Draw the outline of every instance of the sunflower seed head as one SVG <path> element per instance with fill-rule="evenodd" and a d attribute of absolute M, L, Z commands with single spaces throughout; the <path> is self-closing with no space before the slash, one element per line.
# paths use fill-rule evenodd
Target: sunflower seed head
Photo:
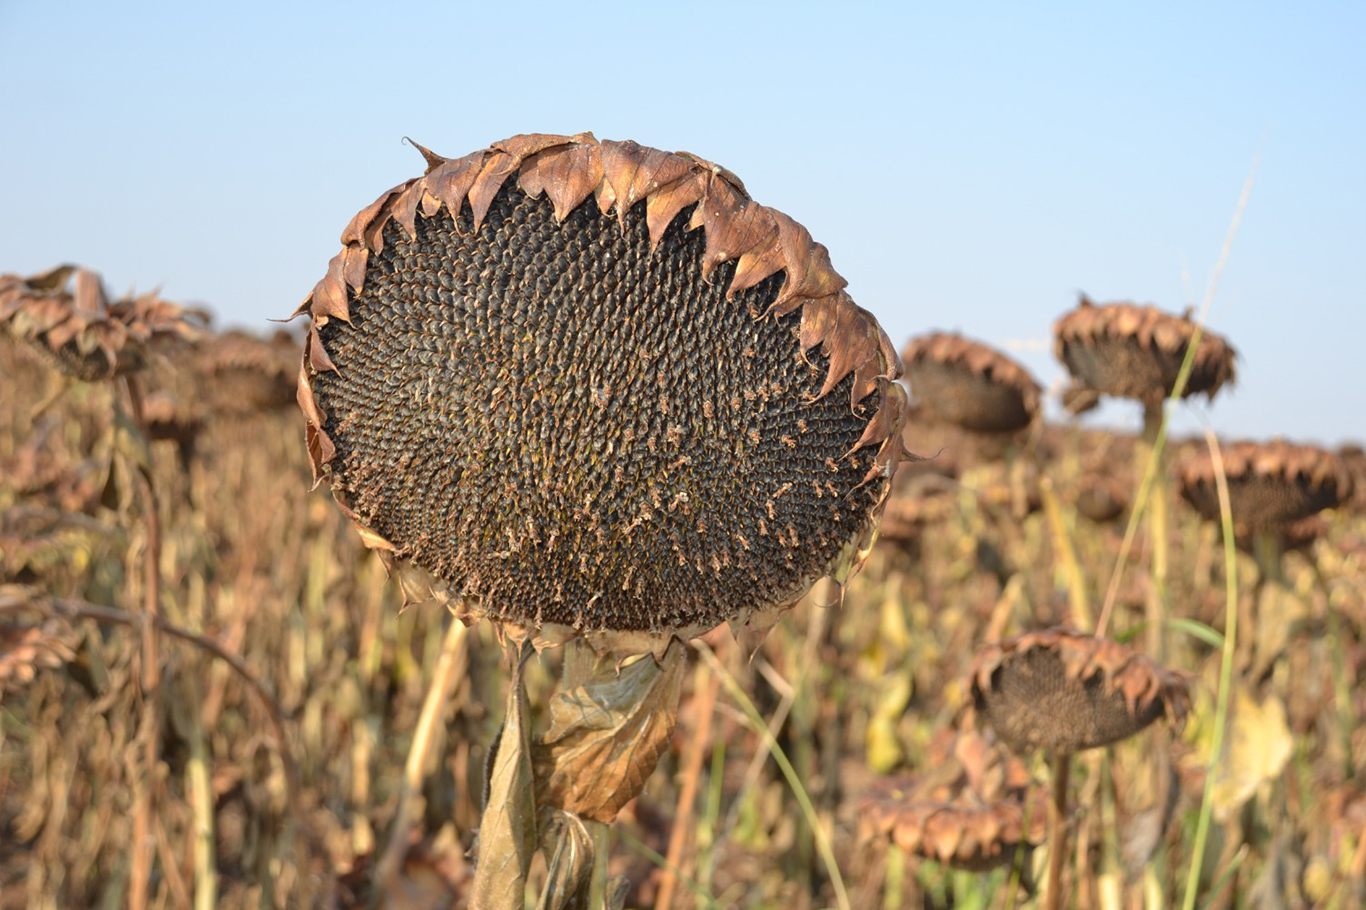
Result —
<path fill-rule="evenodd" d="M 984 344 L 955 334 L 935 333 L 911 340 L 903 350 L 902 357 L 915 401 L 928 417 L 981 433 L 1008 433 L 1024 429 L 1036 418 L 1039 408 L 1039 386 L 1022 366 L 1004 354 Z"/>
<path fill-rule="evenodd" d="M 970 672 L 970 686 L 976 708 L 1006 744 L 1022 754 L 1041 749 L 1050 754 L 1063 755 L 1107 745 L 1128 738 L 1163 716 L 1175 723 L 1182 723 L 1190 705 L 1186 680 L 1112 640 L 1059 628 L 1029 633 L 987 646 L 975 656 Z"/>
<path fill-rule="evenodd" d="M 208 321 L 208 312 L 172 304 L 153 294 L 124 298 L 110 303 L 98 276 L 94 272 L 65 264 L 51 271 L 27 278 L 11 274 L 0 276 L 0 324 L 6 325 L 11 334 L 44 354 L 60 371 L 85 381 L 96 381 L 139 369 L 145 365 L 150 347 L 195 341 L 202 337 Z"/>
<path fill-rule="evenodd" d="M 372 545 L 417 568 L 416 588 L 456 600 L 459 610 L 548 634 L 606 633 L 659 642 L 790 605 L 822 574 L 842 580 L 865 556 L 898 459 L 904 401 L 896 352 L 871 315 L 854 305 L 823 248 L 790 218 L 752 202 L 733 174 L 702 159 L 582 136 L 518 136 L 457 160 L 426 153 L 428 172 L 386 193 L 354 219 L 342 235 L 345 247 L 299 311 L 311 315 L 299 392 L 313 464 Z"/>
<path fill-rule="evenodd" d="M 1083 296 L 1080 306 L 1059 318 L 1054 326 L 1054 353 L 1077 381 L 1075 388 L 1088 388 L 1098 393 L 1150 403 L 1159 402 L 1171 392 L 1197 326 L 1191 318 L 1167 313 L 1153 306 L 1125 302 L 1096 305 Z M 1224 339 L 1207 328 L 1202 331 L 1183 398 L 1202 393 L 1211 400 L 1224 385 L 1234 383 L 1236 352 Z M 1081 413 L 1090 400 L 1079 392 L 1071 392 L 1073 413 Z"/>
<path fill-rule="evenodd" d="M 1280 441 L 1264 442 L 1235 442 L 1222 448 L 1223 465 L 1228 484 L 1231 511 L 1236 527 L 1243 531 L 1281 529 L 1325 509 L 1335 508 L 1349 501 L 1353 494 L 1354 483 L 1351 474 L 1336 455 L 1323 449 Z M 1207 449 L 1188 456 L 1178 467 L 1177 476 L 1183 498 L 1204 517 L 1213 521 L 1221 519 L 1213 459 Z"/>

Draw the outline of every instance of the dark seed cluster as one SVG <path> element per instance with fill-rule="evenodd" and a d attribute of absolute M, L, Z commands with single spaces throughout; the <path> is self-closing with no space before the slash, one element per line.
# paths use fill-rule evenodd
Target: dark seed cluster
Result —
<path fill-rule="evenodd" d="M 733 260 L 703 276 L 704 231 L 685 231 L 692 208 L 680 212 L 652 252 L 642 202 L 620 222 L 591 204 L 580 205 L 559 225 L 546 198 L 532 199 L 510 179 L 503 185 L 477 233 L 467 201 L 456 224 L 444 208 L 416 220 L 416 239 L 391 222 L 349 309 L 350 323 L 332 319 L 319 333 L 336 370 L 317 373 L 312 386 L 336 450 L 331 479 L 363 522 L 495 618 L 527 623 L 560 623 L 587 630 L 665 631 L 719 623 L 752 608 L 787 603 L 830 566 L 861 530 L 885 480 L 860 485 L 872 465 L 872 449 L 849 455 L 881 402 L 876 392 L 850 410 L 852 375 L 818 399 L 827 367 L 819 350 L 800 351 L 798 312 L 778 319 L 765 314 L 783 280 L 782 272 L 727 300 Z"/>
<path fill-rule="evenodd" d="M 1064 661 L 1056 649 L 1034 648 L 1014 655 L 993 673 L 991 687 L 975 691 L 977 707 L 1004 741 L 1021 754 L 1041 748 L 1052 754 L 1069 754 L 1124 740 L 1164 715 L 1164 701 L 1158 697 L 1130 711 L 1124 692 L 1111 688 L 1101 672 L 1082 680 L 1068 675 Z"/>

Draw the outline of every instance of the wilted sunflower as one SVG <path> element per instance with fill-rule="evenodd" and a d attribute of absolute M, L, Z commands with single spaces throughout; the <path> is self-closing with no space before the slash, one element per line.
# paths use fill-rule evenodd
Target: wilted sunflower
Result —
<path fill-rule="evenodd" d="M 899 457 L 905 399 L 896 351 L 873 317 L 853 303 L 823 248 L 793 219 L 751 201 L 737 177 L 702 158 L 580 136 L 521 135 L 451 161 L 425 150 L 427 173 L 384 193 L 345 228 L 341 252 L 297 312 L 311 315 L 298 391 L 313 468 L 412 596 L 446 601 L 463 620 L 487 615 L 516 640 L 572 643 L 547 732 L 532 741 L 518 659 L 514 659 L 505 725 L 493 762 L 471 900 L 482 907 L 519 907 L 538 837 L 559 844 L 547 852 L 559 907 L 586 888 L 593 849 L 582 818 L 609 821 L 641 788 L 670 739 L 683 677 L 682 647 L 671 643 L 729 621 L 763 628 L 824 575 L 842 583 L 867 557 Z M 649 650 L 662 661 L 586 661 L 576 638 L 618 656 Z M 403 832 L 384 864 L 396 870 Z"/>
<path fill-rule="evenodd" d="M 27 279 L 13 274 L 0 276 L 0 321 L 16 337 L 47 356 L 61 372 L 85 381 L 97 381 L 136 370 L 145 365 L 149 347 L 155 344 L 194 341 L 201 337 L 209 318 L 206 311 L 173 305 L 153 293 L 110 302 L 97 273 L 71 265 L 64 265 Z"/>
<path fill-rule="evenodd" d="M 1024 368 L 1006 355 L 982 343 L 952 333 L 934 333 L 912 339 L 903 350 L 902 356 L 913 397 L 927 418 L 944 422 L 978 433 L 1011 433 L 1026 428 L 1039 413 L 1039 386 Z"/>
<path fill-rule="evenodd" d="M 1061 628 L 1028 633 L 989 645 L 976 654 L 970 672 L 970 690 L 978 710 L 1007 745 L 1024 754 L 1040 748 L 1051 755 L 1066 755 L 1111 744 L 1132 736 L 1163 716 L 1175 723 L 1183 722 L 1190 703 L 1185 679 L 1115 641 Z"/>
<path fill-rule="evenodd" d="M 976 708 L 1006 744 L 1021 754 L 1043 749 L 1051 766 L 1050 847 L 1045 907 L 1052 910 L 1061 906 L 1063 866 L 1066 844 L 1067 789 L 1072 755 L 1081 751 L 1106 746 L 1136 734 L 1163 716 L 1176 725 L 1183 724 L 1189 709 L 1189 694 L 1185 679 L 1113 640 L 1062 628 L 1027 633 L 986 646 L 975 655 L 970 671 L 969 688 Z"/>
<path fill-rule="evenodd" d="M 863 839 L 885 838 L 909 853 L 959 869 L 982 872 L 1011 863 L 1022 850 L 1030 850 L 1044 840 L 1047 816 L 1046 790 L 1033 782 L 1021 761 L 981 732 L 940 730 L 928 746 L 924 774 L 877 779 L 858 803 L 860 832 Z"/>
<path fill-rule="evenodd" d="M 1085 388 L 1101 394 L 1136 400 L 1146 405 L 1157 404 L 1171 393 L 1197 327 L 1193 319 L 1164 312 L 1155 307 L 1124 302 L 1096 305 L 1083 295 L 1078 307 L 1056 320 L 1054 352 L 1077 381 L 1070 394 L 1077 412 L 1084 410 Z M 1236 352 L 1224 339 L 1205 328 L 1201 333 L 1183 398 L 1203 393 L 1211 400 L 1224 384 L 1234 382 Z"/>
<path fill-rule="evenodd" d="M 1328 508 L 1335 508 L 1349 501 L 1353 495 L 1354 479 L 1339 458 L 1327 450 L 1280 441 L 1260 442 L 1243 441 L 1224 446 L 1222 454 L 1234 524 L 1241 531 L 1277 531 Z M 1190 456 L 1178 467 L 1178 480 L 1183 498 L 1205 518 L 1218 522 L 1220 513 L 1213 461 L 1207 450 Z"/>
<path fill-rule="evenodd" d="M 851 301 L 823 246 L 786 215 L 752 202 L 735 175 L 700 158 L 580 136 L 521 135 L 452 161 L 426 151 L 427 173 L 384 193 L 346 227 L 341 252 L 298 312 L 311 315 L 299 392 L 313 465 L 373 547 L 426 571 L 463 616 L 488 616 L 546 642 L 586 633 L 608 647 L 660 649 L 669 640 L 790 606 L 822 575 L 842 581 L 865 557 L 900 453 L 903 403 L 896 352 L 874 318 Z"/>

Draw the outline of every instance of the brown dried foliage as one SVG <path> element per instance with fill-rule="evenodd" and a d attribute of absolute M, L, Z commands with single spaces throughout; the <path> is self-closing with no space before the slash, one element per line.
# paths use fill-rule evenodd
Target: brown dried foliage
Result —
<path fill-rule="evenodd" d="M 64 373 L 86 381 L 96 381 L 139 369 L 145 365 L 150 346 L 195 341 L 202 337 L 208 321 L 208 312 L 172 304 L 153 293 L 110 301 L 96 273 L 68 264 L 43 273 L 27 278 L 12 274 L 0 275 L 0 320 L 15 337 L 43 353 Z"/>
<path fill-rule="evenodd" d="M 447 159 L 419 147 L 428 163 L 427 172 L 384 193 L 354 218 L 342 235 L 343 250 L 331 261 L 328 272 L 295 313 L 310 315 L 297 397 L 306 417 L 306 442 L 317 478 L 333 475 L 339 450 L 320 400 L 323 377 L 339 369 L 323 338 L 337 335 L 338 324 L 352 325 L 352 305 L 367 286 L 367 267 L 393 242 L 417 238 L 419 226 L 443 217 L 478 234 L 507 184 L 534 200 L 544 194 L 561 225 L 583 205 L 593 205 L 602 216 L 615 216 L 622 229 L 642 212 L 652 255 L 678 216 L 690 210 L 683 232 L 703 231 L 700 266 L 704 280 L 727 264 L 726 300 L 764 284 L 777 289 L 764 312 L 750 311 L 757 324 L 797 314 L 791 355 L 804 357 L 817 347 L 826 364 L 814 398 L 819 401 L 847 380 L 850 407 L 863 422 L 843 460 L 857 467 L 870 502 L 860 529 L 825 569 L 843 581 L 865 558 L 891 477 L 900 456 L 904 393 L 894 381 L 901 373 L 895 350 L 873 317 L 852 302 L 824 247 L 790 217 L 751 201 L 737 178 L 724 169 L 687 153 L 671 154 L 629 142 L 598 141 L 590 133 L 573 136 L 519 135 L 459 159 Z M 587 615 L 577 606 L 572 621 L 543 621 L 539 613 L 523 614 L 521 605 L 492 614 L 549 641 L 580 632 L 624 632 L 612 640 L 623 647 L 660 649 L 670 633 L 686 636 L 704 631 L 725 619 L 745 620 L 749 608 L 728 615 L 658 618 L 645 623 L 634 615 L 627 626 L 603 615 Z M 369 545 L 390 553 L 388 560 L 400 562 L 426 545 L 416 540 L 389 540 L 357 512 L 374 512 L 374 503 L 352 502 L 341 480 L 332 490 Z M 468 574 L 449 569 L 463 615 L 484 615 L 480 570 Z M 791 605 L 817 577 L 792 577 L 771 601 L 751 604 L 758 612 Z M 423 581 L 424 590 L 438 591 L 442 583 Z M 670 334 L 691 331 L 690 325 L 678 325 Z M 800 446 L 796 429 L 786 444 Z M 545 608 L 556 616 L 564 611 L 549 603 Z M 532 527 L 527 536 L 535 544 L 539 533 Z"/>
<path fill-rule="evenodd" d="M 1127 739 L 1163 716 L 1176 724 L 1182 723 L 1190 705 L 1185 679 L 1115 641 L 1061 628 L 1028 633 L 987 646 L 975 655 L 968 680 L 976 707 L 1004 741 L 1021 754 L 1041 748 L 1051 755 L 1067 755 Z"/>
<path fill-rule="evenodd" d="M 33 680 L 36 670 L 58 668 L 75 659 L 74 646 L 79 638 L 68 624 L 58 619 L 50 619 L 41 625 L 27 625 L 0 623 L 0 696 Z"/>
<path fill-rule="evenodd" d="M 1222 448 L 1223 465 L 1228 484 L 1231 510 L 1235 525 L 1241 532 L 1280 529 L 1325 509 L 1338 507 L 1351 499 L 1354 487 L 1352 475 L 1333 453 L 1319 448 L 1276 441 L 1262 443 L 1246 441 L 1231 444 Z M 1213 459 L 1206 450 L 1193 453 L 1179 465 L 1177 476 L 1183 498 L 1205 518 L 1212 521 L 1221 519 Z"/>
<path fill-rule="evenodd" d="M 1137 400 L 1149 404 L 1159 402 L 1171 392 L 1198 324 L 1189 318 L 1168 313 L 1151 306 L 1124 302 L 1096 305 L 1083 295 L 1079 307 L 1060 317 L 1054 324 L 1054 352 L 1078 381 L 1076 387 L 1093 389 L 1096 393 Z M 1203 393 L 1211 400 L 1224 384 L 1234 382 L 1236 352 L 1223 338 L 1207 329 L 1203 329 L 1183 397 Z M 1081 413 L 1089 399 L 1075 390 L 1071 392 L 1073 413 Z"/>
<path fill-rule="evenodd" d="M 952 333 L 935 333 L 912 339 L 903 350 L 902 357 L 914 397 L 927 417 L 956 425 L 975 432 L 996 433 L 1015 432 L 1028 426 L 1039 413 L 1039 386 L 1022 366 L 1002 353 L 982 343 Z"/>

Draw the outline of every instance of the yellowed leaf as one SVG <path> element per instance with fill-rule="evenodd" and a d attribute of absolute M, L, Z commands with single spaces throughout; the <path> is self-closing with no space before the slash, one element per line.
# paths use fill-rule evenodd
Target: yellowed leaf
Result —
<path fill-rule="evenodd" d="M 1285 710 L 1281 701 L 1273 696 L 1259 704 L 1245 690 L 1239 690 L 1236 696 L 1235 708 L 1228 736 L 1228 749 L 1219 764 L 1212 795 L 1215 819 L 1221 822 L 1226 821 L 1255 794 L 1261 785 L 1277 777 L 1285 767 L 1293 749 L 1293 738 L 1287 724 Z"/>

